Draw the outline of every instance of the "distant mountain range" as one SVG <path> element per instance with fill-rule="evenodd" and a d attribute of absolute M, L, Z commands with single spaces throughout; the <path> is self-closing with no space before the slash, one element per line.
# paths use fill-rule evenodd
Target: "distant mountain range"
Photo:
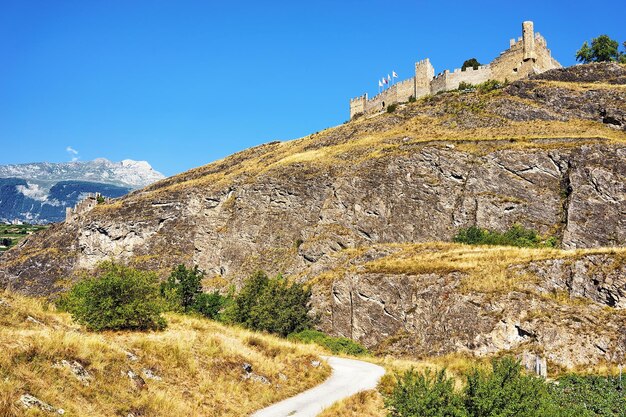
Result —
<path fill-rule="evenodd" d="M 11 222 L 16 220 L 38 224 L 62 221 L 65 217 L 65 207 L 72 207 L 90 193 L 98 193 L 113 198 L 122 196 L 134 189 L 139 189 L 165 177 L 156 171 L 145 161 L 124 160 L 120 162 L 112 162 L 102 157 L 96 160 L 85 162 L 51 163 L 36 163 L 0 166 L 0 222 Z"/>

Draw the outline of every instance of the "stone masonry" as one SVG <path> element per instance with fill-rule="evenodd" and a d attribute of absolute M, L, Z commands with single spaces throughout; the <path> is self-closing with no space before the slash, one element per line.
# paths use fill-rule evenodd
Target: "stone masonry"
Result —
<path fill-rule="evenodd" d="M 354 98 L 350 100 L 350 119 L 358 115 L 376 113 L 384 110 L 391 104 L 409 101 L 410 97 L 418 98 L 430 94 L 457 89 L 461 82 L 477 84 L 490 80 L 505 81 L 514 81 L 535 74 L 562 67 L 552 56 L 545 39 L 538 33 L 534 33 L 533 21 L 527 21 L 522 23 L 522 36 L 516 40 L 511 38 L 509 48 L 489 64 L 480 66 L 476 69 L 470 67 L 463 71 L 459 68 L 452 71 L 447 70 L 435 76 L 434 69 L 428 58 L 415 63 L 415 77 L 396 83 L 381 93 L 370 99 L 367 94 Z"/>

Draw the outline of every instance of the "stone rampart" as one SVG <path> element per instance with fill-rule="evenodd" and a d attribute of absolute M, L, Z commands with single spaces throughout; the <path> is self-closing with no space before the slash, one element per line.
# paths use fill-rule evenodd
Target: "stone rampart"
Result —
<path fill-rule="evenodd" d="M 408 101 L 410 97 L 415 95 L 415 78 L 411 78 L 397 83 L 392 87 L 395 87 L 397 91 L 397 98 L 398 102 L 404 102 Z"/>
<path fill-rule="evenodd" d="M 397 83 L 370 99 L 365 95 L 350 100 L 350 118 L 360 113 L 374 113 L 382 111 L 386 107 L 391 104 L 408 101 L 409 97 L 413 96 L 417 98 L 430 94 L 435 94 L 441 91 L 448 91 L 456 89 L 461 82 L 472 84 L 479 84 L 491 79 L 503 82 L 512 81 L 555 68 L 561 68 L 560 64 L 552 57 L 546 41 L 539 33 L 534 33 L 533 22 L 527 21 L 522 23 L 522 36 L 517 39 L 511 39 L 508 48 L 489 64 L 481 66 L 476 69 L 468 68 L 464 71 L 457 69 L 453 71 L 446 70 L 435 76 L 433 68 L 428 58 L 415 63 L 415 76 Z"/>

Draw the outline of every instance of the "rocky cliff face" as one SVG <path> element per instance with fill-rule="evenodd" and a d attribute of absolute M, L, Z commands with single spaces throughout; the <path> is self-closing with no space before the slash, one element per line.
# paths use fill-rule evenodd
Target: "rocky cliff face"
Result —
<path fill-rule="evenodd" d="M 16 278 L 25 276 L 25 265 L 38 259 L 29 255 L 41 241 L 43 251 L 58 250 L 71 262 L 61 276 L 46 274 L 46 281 L 61 278 L 76 269 L 90 268 L 110 257 L 157 269 L 170 267 L 177 262 L 193 262 L 211 274 L 238 281 L 257 267 L 294 274 L 338 250 L 375 243 L 444 241 L 452 238 L 458 228 L 476 224 L 482 227 L 503 230 L 515 223 L 560 237 L 564 248 L 577 248 L 624 245 L 626 241 L 626 181 L 626 147 L 590 140 L 585 144 L 553 140 L 522 149 L 498 149 L 494 143 L 474 143 L 483 154 L 465 152 L 450 143 L 428 143 L 405 147 L 404 154 L 368 159 L 339 173 L 332 167 L 322 169 L 288 166 L 263 174 L 251 183 L 234 184 L 223 190 L 215 191 L 198 189 L 175 191 L 167 196 L 151 199 L 128 198 L 112 206 L 98 207 L 74 225 L 58 226 L 24 244 L 22 248 L 5 254 L 6 262 L 2 270 L 4 281 L 11 280 L 14 288 L 27 291 L 32 282 L 42 278 L 39 270 L 33 270 L 29 280 Z M 66 235 L 61 241 L 56 234 L 60 228 Z"/>
<path fill-rule="evenodd" d="M 589 252 L 558 251 L 550 254 L 551 260 L 539 253 L 529 255 L 522 250 L 508 249 L 509 253 L 491 254 L 497 248 L 481 249 L 486 254 L 475 254 L 476 265 L 473 270 L 437 268 L 438 261 L 432 260 L 421 266 L 418 258 L 427 257 L 432 250 L 457 258 L 460 266 L 472 250 L 462 246 L 443 247 L 426 245 L 416 247 L 378 246 L 348 258 L 335 257 L 324 275 L 333 279 L 318 283 L 315 303 L 322 318 L 321 326 L 327 332 L 355 339 L 373 349 L 397 354 L 423 357 L 458 352 L 488 355 L 504 351 L 516 353 L 531 352 L 544 354 L 551 363 L 565 367 L 573 367 L 606 361 L 622 361 L 626 356 L 626 250 Z M 503 263 L 493 259 L 506 258 L 510 259 Z M 418 265 L 417 270 L 411 267 L 411 261 Z M 494 269 L 493 262 L 501 264 Z"/>
<path fill-rule="evenodd" d="M 448 93 L 400 106 L 394 114 L 373 115 L 296 141 L 264 145 L 160 182 L 114 202 L 100 205 L 74 223 L 57 225 L 6 253 L 0 261 L 0 285 L 27 293 L 50 294 L 59 290 L 60 281 L 109 257 L 164 274 L 176 263 L 196 264 L 218 280 L 238 283 L 255 268 L 311 280 L 332 270 L 328 263 L 351 248 L 376 245 L 450 240 L 459 228 L 474 225 L 503 230 L 517 223 L 557 237 L 563 249 L 626 245 L 626 128 L 619 116 L 625 113 L 626 91 L 618 82 L 626 73 L 622 66 L 588 66 L 583 77 L 576 68 L 561 81 L 544 77 L 515 83 L 505 89 L 486 93 Z M 511 346 L 526 333 L 540 334 L 526 323 L 515 337 L 516 317 L 541 305 L 543 299 L 512 291 L 491 302 L 478 293 L 459 293 L 455 283 L 463 277 L 455 272 L 422 271 L 418 273 L 336 275 L 335 290 L 318 294 L 318 307 L 334 317 L 322 325 L 333 332 L 354 337 L 369 345 L 428 354 L 463 349 L 488 353 Z M 621 290 L 607 294 L 585 280 L 583 295 L 592 303 L 621 309 L 622 282 L 608 276 Z M 386 339 L 405 332 L 414 341 L 393 343 Z M 524 269 L 551 270 L 548 264 L 526 264 Z M 346 314 L 345 298 L 353 297 L 352 314 Z M 542 346 L 549 342 L 538 336 L 533 341 Z M 336 293 L 339 300 L 333 305 L 327 298 Z M 386 293 L 384 303 L 372 296 Z M 563 316 L 575 311 L 565 306 Z M 557 280 L 547 271 L 545 279 Z M 614 335 L 620 329 L 606 330 Z M 374 307 L 383 312 L 375 316 Z"/>

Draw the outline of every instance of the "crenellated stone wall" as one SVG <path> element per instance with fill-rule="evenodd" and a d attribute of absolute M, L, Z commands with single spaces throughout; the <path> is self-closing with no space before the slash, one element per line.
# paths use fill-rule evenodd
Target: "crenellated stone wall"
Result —
<path fill-rule="evenodd" d="M 446 70 L 435 76 L 433 67 L 428 58 L 415 63 L 415 76 L 406 80 L 398 82 L 372 98 L 368 98 L 367 94 L 350 100 L 350 119 L 359 114 L 369 114 L 383 111 L 391 104 L 408 101 L 411 96 L 418 98 L 430 94 L 457 89 L 460 83 L 480 84 L 491 79 L 503 82 L 512 81 L 555 68 L 561 68 L 560 64 L 552 57 L 546 41 L 539 33 L 534 33 L 533 22 L 527 21 L 522 23 L 522 36 L 509 42 L 509 49 L 505 50 L 489 64 L 481 66 L 476 69 L 468 68 L 464 71 L 459 68 L 452 71 Z"/>

